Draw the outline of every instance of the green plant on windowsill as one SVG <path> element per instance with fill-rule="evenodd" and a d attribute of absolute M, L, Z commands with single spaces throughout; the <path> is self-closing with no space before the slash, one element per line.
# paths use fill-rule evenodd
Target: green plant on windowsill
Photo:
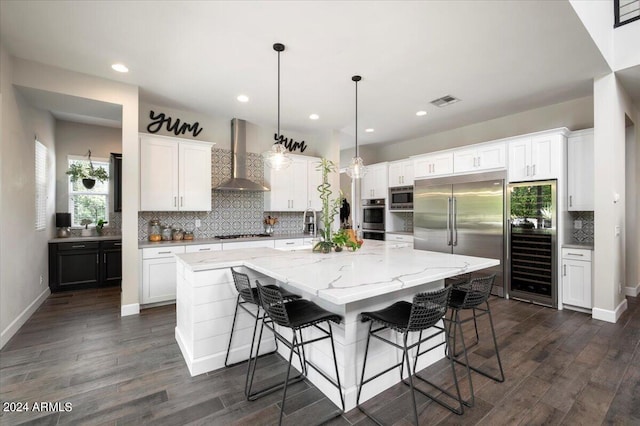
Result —
<path fill-rule="evenodd" d="M 335 199 L 331 200 L 330 197 L 332 193 L 331 189 L 331 185 L 328 178 L 329 174 L 337 171 L 337 167 L 332 161 L 322 158 L 317 168 L 322 174 L 322 182 L 317 188 L 322 204 L 322 223 L 323 227 L 319 231 L 322 241 L 318 242 L 313 248 L 313 252 L 329 253 L 334 246 L 331 229 L 335 216 L 338 215 L 343 198 L 341 194 Z"/>
<path fill-rule="evenodd" d="M 108 222 L 101 219 L 97 221 L 96 227 L 96 231 L 98 235 L 102 235 L 103 231 L 104 225 L 108 223 Z"/>

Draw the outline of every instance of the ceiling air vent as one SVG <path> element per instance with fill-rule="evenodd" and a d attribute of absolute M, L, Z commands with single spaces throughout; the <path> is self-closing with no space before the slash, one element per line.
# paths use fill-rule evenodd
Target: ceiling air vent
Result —
<path fill-rule="evenodd" d="M 434 100 L 430 102 L 432 104 L 438 107 L 442 107 L 450 105 L 459 101 L 461 100 L 451 95 L 446 95 L 442 97 Z"/>

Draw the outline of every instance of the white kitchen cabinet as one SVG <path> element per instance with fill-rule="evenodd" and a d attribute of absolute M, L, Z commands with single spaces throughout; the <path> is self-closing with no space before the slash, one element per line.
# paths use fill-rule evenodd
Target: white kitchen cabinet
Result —
<path fill-rule="evenodd" d="M 582 131 L 574 132 L 568 137 L 567 144 L 567 174 L 568 196 L 567 203 L 569 211 L 594 211 L 594 136 L 593 129 L 588 129 Z"/>
<path fill-rule="evenodd" d="M 451 174 L 454 172 L 454 161 L 453 152 L 450 151 L 413 157 L 414 171 L 414 179 L 429 177 L 433 177 Z"/>
<path fill-rule="evenodd" d="M 292 159 L 292 163 L 287 168 L 280 170 L 275 170 L 265 166 L 265 184 L 271 189 L 264 195 L 264 207 L 265 211 L 303 211 L 308 207 L 319 206 L 319 198 L 315 199 L 315 194 L 318 194 L 317 189 L 311 192 L 310 177 L 316 182 L 318 178 L 318 174 L 310 168 L 315 168 L 315 164 L 319 159 L 314 157 L 310 157 L 291 155 Z"/>
<path fill-rule="evenodd" d="M 549 179 L 555 179 L 560 178 L 562 171 L 563 146 L 565 139 L 565 135 L 558 133 L 548 133 L 550 134 L 537 135 L 514 139 L 508 142 L 509 161 L 508 170 L 509 182 L 542 180 Z"/>
<path fill-rule="evenodd" d="M 387 232 L 385 235 L 385 240 L 387 241 L 391 241 L 406 242 L 413 243 L 414 239 L 413 235 L 392 233 Z"/>
<path fill-rule="evenodd" d="M 140 211 L 211 211 L 211 148 L 214 143 L 195 141 L 154 135 L 140 134 Z"/>
<path fill-rule="evenodd" d="M 389 172 L 388 183 L 389 187 L 409 186 L 413 186 L 414 182 L 414 169 L 413 161 L 409 160 L 402 160 L 389 163 Z"/>
<path fill-rule="evenodd" d="M 499 143 L 485 144 L 472 146 L 467 149 L 461 149 L 454 151 L 454 173 L 461 173 L 476 172 L 488 170 L 506 168 L 506 145 L 503 141 Z"/>
<path fill-rule="evenodd" d="M 218 251 L 222 250 L 222 243 L 214 243 L 212 244 L 191 244 L 185 246 L 185 253 L 192 253 Z"/>
<path fill-rule="evenodd" d="M 388 192 L 388 162 L 383 163 L 379 163 L 366 166 L 367 171 L 364 177 L 361 178 L 361 199 L 387 198 Z"/>
<path fill-rule="evenodd" d="M 142 274 L 141 303 L 146 304 L 170 301 L 176 299 L 176 261 L 174 254 L 185 253 L 185 246 L 167 246 L 148 248 L 143 248 L 141 251 Z"/>
<path fill-rule="evenodd" d="M 320 164 L 320 158 L 312 158 L 308 160 L 307 177 L 307 208 L 311 208 L 319 212 L 322 208 L 322 202 L 320 198 L 320 194 L 317 187 L 322 184 L 322 172 L 317 168 Z"/>
<path fill-rule="evenodd" d="M 562 248 L 562 274 L 563 304 L 589 309 L 592 309 L 592 273 L 591 250 L 567 248 Z"/>

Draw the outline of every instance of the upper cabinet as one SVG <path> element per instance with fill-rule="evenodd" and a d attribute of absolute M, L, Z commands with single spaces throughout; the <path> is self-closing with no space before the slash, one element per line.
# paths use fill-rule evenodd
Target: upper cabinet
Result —
<path fill-rule="evenodd" d="M 386 198 L 388 193 L 388 162 L 379 163 L 366 166 L 367 171 L 365 175 L 361 180 L 361 198 L 363 199 Z"/>
<path fill-rule="evenodd" d="M 184 139 L 145 134 L 140 134 L 140 211 L 211 211 L 211 148 L 214 143 L 188 140 Z"/>
<path fill-rule="evenodd" d="M 587 129 L 582 131 L 574 132 L 568 137 L 567 144 L 567 172 L 568 198 L 567 203 L 569 211 L 594 211 L 594 134 L 593 129 Z"/>
<path fill-rule="evenodd" d="M 265 185 L 270 188 L 270 192 L 265 192 L 264 199 L 264 211 L 303 211 L 309 207 L 319 211 L 321 207 L 317 186 L 321 183 L 321 173 L 316 169 L 319 159 L 314 157 L 308 157 L 289 154 L 292 158 L 292 163 L 286 169 L 275 170 L 265 166 Z"/>
<path fill-rule="evenodd" d="M 550 133 L 548 134 L 528 136 L 512 140 L 508 143 L 509 155 L 509 163 L 508 170 L 509 182 L 526 181 L 553 179 L 560 177 L 562 170 L 563 146 L 565 136 L 561 133 Z"/>
<path fill-rule="evenodd" d="M 414 166 L 412 160 L 402 160 L 389 163 L 388 170 L 388 183 L 389 187 L 409 186 L 413 186 L 414 182 Z"/>
<path fill-rule="evenodd" d="M 414 171 L 414 177 L 417 178 L 433 177 L 451 174 L 454 172 L 454 154 L 450 151 L 413 157 Z"/>
<path fill-rule="evenodd" d="M 500 142 L 498 143 L 485 144 L 472 146 L 467 149 L 461 149 L 454 151 L 454 173 L 463 173 L 483 171 L 488 170 L 506 168 L 506 142 Z"/>

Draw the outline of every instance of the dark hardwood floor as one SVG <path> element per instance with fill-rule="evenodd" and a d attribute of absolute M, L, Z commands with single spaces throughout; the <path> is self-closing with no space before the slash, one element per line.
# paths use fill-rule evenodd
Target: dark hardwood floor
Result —
<path fill-rule="evenodd" d="M 167 306 L 144 310 L 139 316 L 119 318 L 119 289 L 106 289 L 53 294 L 0 352 L 0 396 L 5 410 L 7 401 L 33 404 L 37 402 L 62 403 L 57 406 L 41 406 L 45 411 L 0 412 L 0 424 L 136 425 L 140 424 L 189 425 L 264 425 L 277 423 L 281 393 L 276 393 L 253 402 L 244 401 L 243 391 L 245 367 L 241 365 L 194 377 L 190 376 L 174 338 L 175 307 Z M 582 313 L 556 310 L 514 301 L 491 299 L 506 379 L 502 384 L 473 374 L 476 404 L 462 416 L 454 415 L 417 393 L 421 424 L 463 424 L 496 425 L 564 424 L 587 425 L 597 424 L 640 425 L 640 302 L 635 298 L 628 298 L 629 308 L 616 325 L 598 321 Z M 286 425 L 310 425 L 336 408 L 316 389 L 305 381 L 292 386 L 286 409 Z M 365 404 L 389 424 L 410 425 L 412 417 L 406 386 L 399 384 Z M 274 355 L 265 358 L 258 373 L 260 382 L 274 381 L 284 372 L 285 362 Z M 484 340 L 472 350 L 471 361 L 494 369 L 495 359 L 485 334 Z M 356 409 L 330 421 L 331 425 L 374 424 Z M 445 385 L 453 384 L 441 360 L 421 373 Z M 464 378 L 460 383 L 466 393 L 468 382 Z M 482 320 L 480 333 L 486 332 L 486 322 Z"/>

